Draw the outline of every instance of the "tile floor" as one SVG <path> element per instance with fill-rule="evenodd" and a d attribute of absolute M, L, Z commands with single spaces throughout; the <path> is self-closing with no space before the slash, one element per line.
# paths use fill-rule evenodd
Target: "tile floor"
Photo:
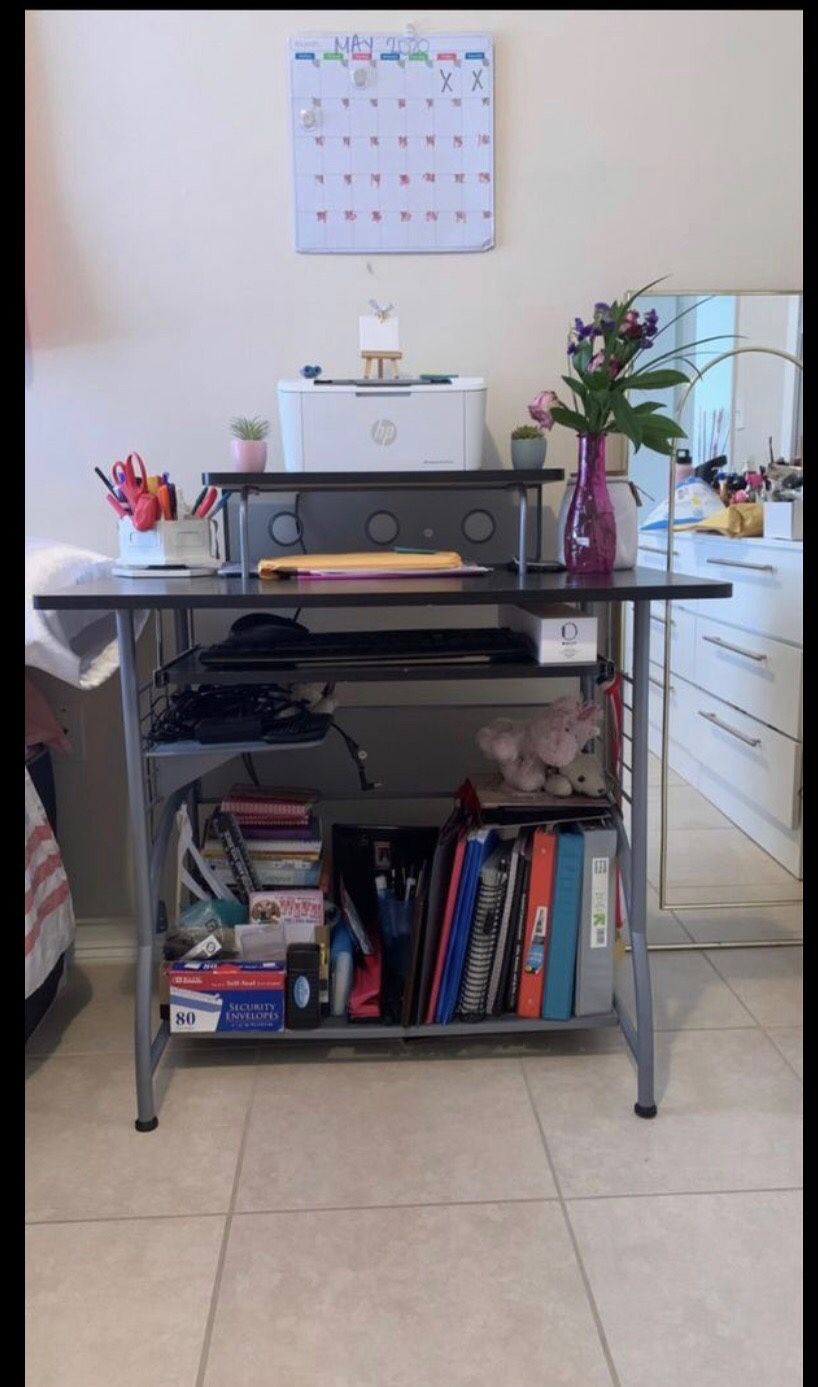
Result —
<path fill-rule="evenodd" d="M 569 1032 L 518 1042 L 277 1048 L 173 1041 L 160 1068 L 161 1120 L 156 1132 L 141 1136 L 132 1129 L 131 968 L 123 963 L 77 966 L 72 981 L 27 1047 L 28 1387 L 245 1387 L 474 1387 L 495 1379 L 515 1387 L 791 1387 L 799 1385 L 801 1204 L 801 949 L 653 953 L 659 1117 L 644 1123 L 632 1113 L 635 1079 L 629 1055 L 617 1031 Z M 663 913 L 650 892 L 650 937 L 654 943 L 802 935 L 800 904 L 726 912 Z M 619 991 L 628 998 L 629 961 L 619 964 Z M 696 807 L 685 794 L 686 835 Z"/>

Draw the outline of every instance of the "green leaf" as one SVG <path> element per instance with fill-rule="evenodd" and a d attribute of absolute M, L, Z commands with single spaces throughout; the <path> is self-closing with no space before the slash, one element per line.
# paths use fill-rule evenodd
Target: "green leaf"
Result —
<path fill-rule="evenodd" d="M 637 372 L 624 378 L 620 378 L 616 383 L 623 389 L 663 389 L 688 383 L 688 377 L 679 371 L 668 369 L 665 370 Z"/>
<path fill-rule="evenodd" d="M 643 433 L 646 441 L 649 435 L 664 438 L 687 438 L 686 434 L 679 424 L 668 418 L 652 415 L 642 420 Z"/>
<path fill-rule="evenodd" d="M 588 422 L 586 418 L 578 413 L 561 405 L 556 405 L 551 408 L 550 413 L 555 422 L 562 425 L 583 433 L 588 432 Z"/>
<path fill-rule="evenodd" d="M 659 402 L 642 402 L 634 408 L 634 413 L 641 416 L 651 414 L 663 407 Z"/>
<path fill-rule="evenodd" d="M 580 397 L 584 402 L 587 396 L 588 390 L 586 386 L 578 377 L 572 376 L 562 376 L 561 379 L 567 384 L 571 391 Z"/>
<path fill-rule="evenodd" d="M 668 441 L 654 437 L 650 439 L 646 438 L 643 441 L 643 445 L 646 449 L 671 457 L 675 454 L 675 449 L 674 445 Z"/>
<path fill-rule="evenodd" d="M 625 434 L 634 445 L 637 452 L 642 442 L 642 423 L 622 393 L 613 395 L 612 404 L 613 414 L 619 431 Z"/>

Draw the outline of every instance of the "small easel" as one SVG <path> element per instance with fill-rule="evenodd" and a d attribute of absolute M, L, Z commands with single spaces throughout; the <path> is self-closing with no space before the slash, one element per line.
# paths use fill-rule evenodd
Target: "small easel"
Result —
<path fill-rule="evenodd" d="M 370 379 L 373 362 L 377 362 L 377 379 L 384 379 L 384 362 L 388 361 L 391 365 L 392 379 L 398 379 L 399 373 L 398 363 L 402 358 L 402 352 L 387 350 L 385 351 L 361 351 L 361 357 L 364 369 L 363 373 L 364 379 Z"/>

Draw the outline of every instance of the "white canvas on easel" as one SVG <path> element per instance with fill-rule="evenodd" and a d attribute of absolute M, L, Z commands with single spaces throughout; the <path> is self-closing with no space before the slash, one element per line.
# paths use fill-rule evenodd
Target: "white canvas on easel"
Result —
<path fill-rule="evenodd" d="M 377 353 L 399 352 L 399 320 L 394 317 L 381 318 L 375 315 L 367 315 L 359 317 L 360 352 Z"/>
<path fill-rule="evenodd" d="M 427 36 L 375 33 L 335 33 L 291 39 L 289 49 L 296 250 L 308 253 L 432 253 L 489 250 L 494 244 L 493 46 L 489 35 L 440 34 Z"/>

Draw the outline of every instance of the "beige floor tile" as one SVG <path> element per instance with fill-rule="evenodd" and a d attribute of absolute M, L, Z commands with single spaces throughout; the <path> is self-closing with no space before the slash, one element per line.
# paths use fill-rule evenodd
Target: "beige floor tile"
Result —
<path fill-rule="evenodd" d="M 647 913 L 647 935 L 649 943 L 681 943 L 690 942 L 689 936 L 681 922 L 669 911 L 660 909 L 658 894 L 654 887 L 648 884 L 646 901 Z M 628 927 L 625 923 L 623 938 L 628 939 Z"/>
<path fill-rule="evenodd" d="M 803 1028 L 799 1026 L 785 1027 L 771 1026 L 766 1029 L 769 1037 L 799 1076 L 803 1077 Z"/>
<path fill-rule="evenodd" d="M 706 957 L 695 952 L 681 952 L 669 954 L 651 954 L 652 991 L 654 1007 L 654 1025 L 657 1030 L 724 1028 L 752 1026 L 754 1019 L 708 962 Z M 617 993 L 634 1014 L 633 974 L 630 956 L 617 963 L 615 977 Z"/>
<path fill-rule="evenodd" d="M 796 1026 L 801 1024 L 803 1017 L 803 949 L 799 947 L 767 949 L 738 949 L 710 951 L 708 955 L 715 967 L 758 1022 L 764 1026 Z"/>
<path fill-rule="evenodd" d="M 669 908 L 673 910 L 681 905 L 698 906 L 704 911 L 712 904 L 739 909 L 748 908 L 746 904 L 762 903 L 774 900 L 778 906 L 801 902 L 803 892 L 802 883 L 781 870 L 783 874 L 773 881 L 761 881 L 745 880 L 739 883 L 719 883 L 671 885 L 669 891 Z M 649 880 L 658 888 L 658 864 L 654 864 L 655 870 L 649 869 Z"/>
<path fill-rule="evenodd" d="M 204 1387 L 242 1387 L 250 1381 L 299 1387 L 472 1387 L 495 1380 L 507 1387 L 610 1387 L 610 1379 L 560 1207 L 549 1203 L 239 1216 L 232 1224 Z"/>
<path fill-rule="evenodd" d="M 616 1055 L 522 1061 L 563 1193 L 567 1197 L 789 1187 L 801 1184 L 801 1117 L 802 1085 L 760 1028 L 737 1030 L 685 1031 L 659 1034 L 656 1039 L 658 1117 L 650 1121 L 637 1118 L 633 1112 L 637 1080 L 632 1064 Z"/>
<path fill-rule="evenodd" d="M 589 1201 L 569 1204 L 569 1212 L 619 1377 L 626 1387 L 794 1387 L 801 1381 L 801 1196 L 799 1192 L 764 1192 Z"/>
<path fill-rule="evenodd" d="M 679 918 L 694 940 L 701 942 L 758 940 L 783 938 L 790 939 L 803 937 L 803 904 L 799 901 L 791 905 L 773 906 L 745 906 L 738 909 L 724 909 L 708 911 L 696 910 L 680 912 Z"/>
<path fill-rule="evenodd" d="M 768 894 L 777 894 L 775 887 L 790 888 L 795 881 L 785 869 L 737 829 L 732 827 L 720 829 L 672 829 L 668 835 L 668 882 L 670 886 L 726 886 L 737 887 L 766 885 Z M 659 832 L 651 831 L 648 836 L 648 852 L 649 880 L 658 881 L 659 849 Z"/>
<path fill-rule="evenodd" d="M 668 798 L 668 826 L 670 830 L 690 830 L 729 829 L 734 827 L 731 821 L 696 789 L 686 784 L 669 785 Z M 649 808 L 660 812 L 660 796 L 649 795 Z"/>
<path fill-rule="evenodd" d="M 261 1065 L 253 1105 L 235 1207 L 244 1211 L 554 1197 L 555 1192 L 518 1060 L 481 1060 L 318 1066 Z"/>
<path fill-rule="evenodd" d="M 133 1065 L 123 1056 L 52 1057 L 39 1064 L 32 1062 L 26 1084 L 26 1214 L 31 1221 L 168 1214 L 219 1213 L 227 1210 L 255 1071 L 254 1051 L 241 1056 L 222 1051 L 207 1054 L 166 1054 L 158 1070 L 159 1126 L 153 1133 L 136 1133 Z"/>
<path fill-rule="evenodd" d="M 26 1053 L 30 1055 L 72 1055 L 105 1052 L 131 1054 L 133 1049 L 134 965 L 127 963 L 74 964 L 65 988 L 27 1043 Z M 159 1023 L 158 1001 L 154 999 L 154 1027 Z"/>
<path fill-rule="evenodd" d="M 225 1221 L 219 1217 L 60 1224 L 26 1229 L 26 1387 L 138 1387 L 194 1387 Z"/>
<path fill-rule="evenodd" d="M 659 787 L 661 783 L 661 762 L 659 758 L 653 754 L 649 752 L 648 765 L 648 780 L 649 788 Z M 678 773 L 669 768 L 668 771 L 668 783 L 671 785 L 685 785 L 686 783 Z"/>

